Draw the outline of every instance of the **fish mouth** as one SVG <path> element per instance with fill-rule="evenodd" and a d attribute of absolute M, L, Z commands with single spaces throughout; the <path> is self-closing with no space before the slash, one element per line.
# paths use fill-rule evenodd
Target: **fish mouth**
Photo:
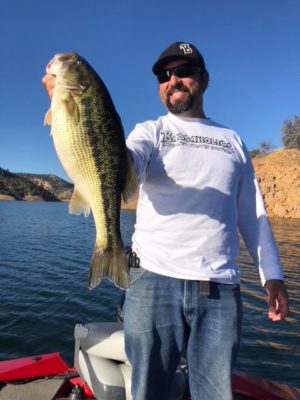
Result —
<path fill-rule="evenodd" d="M 63 55 L 60 53 L 58 53 L 50 60 L 46 67 L 46 73 L 55 76 L 57 75 L 57 73 L 55 65 L 56 64 L 58 63 L 58 59 Z"/>
<path fill-rule="evenodd" d="M 79 56 L 75 53 L 58 53 L 50 60 L 46 67 L 46 73 L 51 75 L 56 76 L 62 65 L 67 62 L 67 63 L 71 63 L 77 60 Z"/>

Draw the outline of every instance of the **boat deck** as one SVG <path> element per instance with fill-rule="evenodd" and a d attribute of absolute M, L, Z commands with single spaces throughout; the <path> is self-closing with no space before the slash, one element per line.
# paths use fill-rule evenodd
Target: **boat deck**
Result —
<path fill-rule="evenodd" d="M 68 381 L 60 379 L 52 378 L 50 379 L 41 379 L 33 381 L 20 384 L 14 384 L 8 383 L 3 386 L 0 386 L 0 400 L 42 400 L 67 399 L 70 393 L 65 393 L 65 387 Z M 247 397 L 239 395 L 234 395 L 234 400 L 250 400 L 257 399 L 257 397 Z M 91 397 L 85 397 L 84 399 L 90 400 L 94 399 Z M 286 397 L 292 400 L 297 397 Z M 274 397 L 274 399 L 279 399 L 279 397 Z"/>
<path fill-rule="evenodd" d="M 57 395 L 66 382 L 65 380 L 52 378 L 54 379 L 41 379 L 28 382 L 20 384 L 14 384 L 8 383 L 3 385 L 2 388 L 0 385 L 0 400 L 51 400 L 55 399 Z"/>
<path fill-rule="evenodd" d="M 0 385 L 0 400 L 46 400 L 63 399 L 67 399 L 66 395 L 62 394 L 60 397 L 59 392 L 63 392 L 62 388 L 66 383 L 66 381 L 59 379 L 54 378 L 52 379 L 41 379 L 30 382 L 19 384 L 13 384 L 9 383 L 2 387 L 2 389 Z M 249 397 L 238 396 L 234 396 L 234 400 L 250 400 Z"/>

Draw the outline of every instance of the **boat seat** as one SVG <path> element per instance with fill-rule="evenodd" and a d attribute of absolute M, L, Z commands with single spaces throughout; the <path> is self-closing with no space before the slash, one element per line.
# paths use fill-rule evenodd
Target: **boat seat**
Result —
<path fill-rule="evenodd" d="M 74 365 L 81 377 L 90 387 L 93 391 L 96 398 L 103 400 L 132 400 L 131 393 L 131 366 L 126 356 L 124 346 L 124 337 L 123 326 L 121 322 L 113 323 L 93 323 L 85 325 L 77 324 L 75 327 L 75 356 Z M 186 392 L 187 384 L 187 369 L 185 365 L 180 365 L 176 372 L 170 400 L 179 400 L 183 398 Z"/>

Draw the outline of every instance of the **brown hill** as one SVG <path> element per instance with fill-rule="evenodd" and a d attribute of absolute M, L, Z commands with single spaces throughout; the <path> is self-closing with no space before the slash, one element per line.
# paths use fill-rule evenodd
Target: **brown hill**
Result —
<path fill-rule="evenodd" d="M 138 193 L 130 202 L 126 203 L 126 204 L 122 202 L 121 207 L 122 210 L 131 211 L 135 211 L 136 209 L 138 197 Z"/>
<path fill-rule="evenodd" d="M 292 149 L 280 149 L 273 152 L 258 156 L 252 160 L 257 178 L 263 195 L 267 212 L 270 217 L 292 218 L 300 218 L 300 150 Z"/>
<path fill-rule="evenodd" d="M 72 192 L 73 185 L 56 176 L 52 175 L 24 174 L 26 173 L 13 173 L 0 167 L 0 200 L 14 200 L 37 201 L 64 201 L 69 200 Z"/>
<path fill-rule="evenodd" d="M 51 192 L 52 194 L 56 196 L 59 201 L 69 201 L 71 197 L 73 190 L 74 185 L 66 181 L 65 180 L 54 175 L 44 174 L 33 174 L 19 173 L 19 175 L 29 179 L 35 184 L 47 191 Z"/>

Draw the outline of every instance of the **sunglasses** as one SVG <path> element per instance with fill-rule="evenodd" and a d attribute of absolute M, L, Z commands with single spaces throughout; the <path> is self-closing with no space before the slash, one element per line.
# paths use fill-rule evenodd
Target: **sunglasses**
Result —
<path fill-rule="evenodd" d="M 172 74 L 173 74 L 178 78 L 184 78 L 189 77 L 195 74 L 195 72 L 200 70 L 201 69 L 197 66 L 192 64 L 184 64 L 171 68 L 170 68 L 163 70 L 157 74 L 157 78 L 159 83 L 161 84 L 167 82 L 171 79 Z"/>

